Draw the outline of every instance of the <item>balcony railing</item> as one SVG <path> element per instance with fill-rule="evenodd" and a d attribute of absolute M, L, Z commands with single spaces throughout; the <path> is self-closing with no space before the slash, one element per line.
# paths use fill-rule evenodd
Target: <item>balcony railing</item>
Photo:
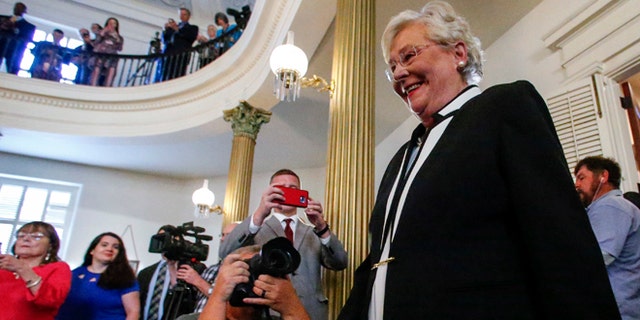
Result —
<path fill-rule="evenodd" d="M 21 76 L 34 77 L 73 84 L 124 87 L 141 86 L 166 81 L 194 73 L 216 59 L 230 48 L 227 35 L 223 35 L 193 47 L 179 54 L 167 55 L 161 53 L 144 55 L 132 55 L 93 53 L 85 52 L 78 49 L 72 49 L 57 47 L 48 51 L 44 57 L 36 57 L 30 69 L 19 71 Z M 3 37 L 0 33 L 0 49 L 5 57 L 12 47 L 21 47 L 13 37 Z M 74 64 L 77 68 L 76 79 L 64 79 L 61 72 L 64 64 Z M 94 72 L 96 66 L 102 66 L 100 71 Z M 9 61 L 5 61 L 6 68 L 9 72 Z M 114 68 L 111 75 L 109 75 L 109 68 Z M 45 71 L 42 66 L 47 66 Z M 41 59 L 47 59 L 44 63 Z M 108 82 L 112 82 L 109 86 Z"/>

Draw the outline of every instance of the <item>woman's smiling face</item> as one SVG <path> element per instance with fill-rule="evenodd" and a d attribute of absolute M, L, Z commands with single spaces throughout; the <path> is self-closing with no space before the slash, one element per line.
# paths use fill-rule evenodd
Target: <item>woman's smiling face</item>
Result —
<path fill-rule="evenodd" d="M 431 116 L 437 112 L 449 102 L 467 86 L 466 82 L 457 68 L 460 61 L 466 62 L 466 47 L 462 41 L 452 46 L 443 46 L 429 40 L 427 26 L 417 23 L 413 23 L 404 27 L 393 39 L 390 46 L 390 64 L 396 66 L 392 68 L 394 81 L 393 86 L 394 90 L 405 102 L 412 112 L 418 116 L 426 127 L 433 126 L 433 120 Z M 402 59 L 405 67 L 395 63 L 408 55 L 412 58 Z"/>
<path fill-rule="evenodd" d="M 96 246 L 91 252 L 94 261 L 104 264 L 108 264 L 114 261 L 119 252 L 120 248 L 120 244 L 119 240 L 109 235 L 104 235 L 100 240 Z"/>

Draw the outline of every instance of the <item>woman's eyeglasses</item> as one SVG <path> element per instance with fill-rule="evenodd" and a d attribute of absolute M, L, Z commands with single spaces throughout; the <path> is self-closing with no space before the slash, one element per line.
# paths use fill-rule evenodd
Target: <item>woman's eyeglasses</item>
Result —
<path fill-rule="evenodd" d="M 385 70 L 386 78 L 391 82 L 395 82 L 394 75 L 394 71 L 398 65 L 404 68 L 408 66 L 412 63 L 414 58 L 420 54 L 423 50 L 435 44 L 426 44 L 424 45 L 412 46 L 402 52 L 398 55 L 398 59 L 389 61 L 388 66 Z"/>
<path fill-rule="evenodd" d="M 26 240 L 28 238 L 35 241 L 40 241 L 46 235 L 40 232 L 27 233 L 23 232 L 18 232 L 16 235 L 16 239 L 22 240 Z"/>

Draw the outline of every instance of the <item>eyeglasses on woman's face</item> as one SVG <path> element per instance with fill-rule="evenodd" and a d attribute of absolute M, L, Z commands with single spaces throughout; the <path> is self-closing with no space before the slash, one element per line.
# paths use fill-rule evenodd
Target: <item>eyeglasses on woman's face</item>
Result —
<path fill-rule="evenodd" d="M 416 57 L 429 47 L 434 45 L 432 42 L 431 44 L 419 45 L 413 45 L 400 52 L 397 59 L 392 59 L 388 62 L 388 66 L 385 70 L 386 78 L 391 82 L 395 82 L 394 73 L 398 65 L 404 68 L 408 67 L 413 61 L 415 57 Z"/>
<path fill-rule="evenodd" d="M 23 240 L 23 241 L 28 239 L 36 241 L 40 241 L 43 238 L 47 236 L 41 232 L 33 232 L 29 233 L 23 232 L 18 232 L 16 235 L 16 239 L 19 240 Z"/>

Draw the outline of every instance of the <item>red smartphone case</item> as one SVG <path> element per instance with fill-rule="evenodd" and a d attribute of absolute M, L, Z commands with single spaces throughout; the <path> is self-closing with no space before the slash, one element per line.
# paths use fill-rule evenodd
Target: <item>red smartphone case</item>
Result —
<path fill-rule="evenodd" d="M 298 207 L 306 208 L 308 204 L 308 191 L 299 189 L 292 188 L 281 186 L 276 186 L 280 189 L 283 190 L 285 199 L 284 201 L 275 201 L 283 204 Z"/>

